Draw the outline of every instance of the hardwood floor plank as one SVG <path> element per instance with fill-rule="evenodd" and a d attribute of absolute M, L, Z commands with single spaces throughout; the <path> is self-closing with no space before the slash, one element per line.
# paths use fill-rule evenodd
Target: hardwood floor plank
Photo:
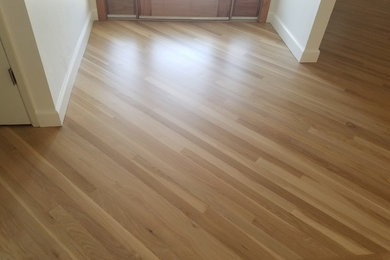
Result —
<path fill-rule="evenodd" d="M 280 259 L 388 259 L 390 249 L 390 83 L 390 59 L 388 15 L 390 8 L 386 0 L 375 0 L 368 6 L 365 0 L 338 0 L 321 48 L 321 56 L 318 64 L 299 64 L 270 25 L 251 22 L 179 22 L 111 21 L 95 23 L 75 84 L 64 124 L 62 128 L 0 127 L 0 259 L 11 259 Z"/>
<path fill-rule="evenodd" d="M 107 225 L 111 229 L 112 235 L 116 236 L 124 245 L 136 255 L 144 256 L 149 259 L 157 259 L 157 257 L 150 251 L 136 238 L 126 230 L 121 227 L 120 224 L 104 211 L 85 194 L 78 189 L 78 188 L 59 172 L 57 171 L 55 167 L 48 162 L 40 155 L 26 144 L 23 140 L 18 137 L 8 129 L 1 129 L 1 135 L 5 136 L 9 139 L 14 140 L 13 145 L 15 145 L 19 152 L 26 155 L 32 165 L 39 161 L 44 163 L 40 165 L 40 169 L 52 182 L 68 191 L 67 194 L 71 195 L 74 201 L 79 203 L 86 207 L 90 214 L 103 225 Z M 54 172 L 58 174 L 51 174 Z"/>

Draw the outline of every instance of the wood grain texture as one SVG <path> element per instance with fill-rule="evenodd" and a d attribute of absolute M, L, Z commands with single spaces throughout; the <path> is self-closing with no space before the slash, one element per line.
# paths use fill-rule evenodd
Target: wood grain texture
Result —
<path fill-rule="evenodd" d="M 219 0 L 218 3 L 218 10 L 217 17 L 229 17 L 231 5 L 231 0 Z"/>
<path fill-rule="evenodd" d="M 95 23 L 73 92 L 64 126 L 60 128 L 0 127 L 0 258 L 7 259 L 308 259 L 390 259 L 390 178 L 389 51 L 385 48 L 390 27 L 385 26 L 385 8 L 360 10 L 361 0 L 339 0 L 321 49 L 322 55 L 318 64 L 298 64 L 270 25 L 244 22 L 216 23 L 133 22 L 117 21 Z M 374 23 L 363 23 L 357 18 L 365 13 L 375 14 Z M 371 33 L 357 41 L 357 29 Z M 343 10 L 348 5 L 353 6 L 353 11 Z"/>
<path fill-rule="evenodd" d="M 107 2 L 108 14 L 121 15 L 121 14 L 130 15 L 135 15 L 136 13 L 136 0 L 106 0 Z"/>
<path fill-rule="evenodd" d="M 103 21 L 107 20 L 108 9 L 106 0 L 96 0 L 96 4 L 97 8 L 98 16 L 99 21 Z"/>
<path fill-rule="evenodd" d="M 233 14 L 233 18 L 234 16 L 239 17 L 257 17 L 258 15 L 261 0 L 235 0 Z"/>
<path fill-rule="evenodd" d="M 107 14 L 114 15 L 130 15 L 153 16 L 196 17 L 229 17 L 233 16 L 246 17 L 254 17 L 258 16 L 260 7 L 262 7 L 259 21 L 265 22 L 269 7 L 269 0 L 200 0 L 196 1 L 186 0 L 104 0 L 106 1 L 98 0 L 97 3 L 100 20 L 105 20 L 104 18 Z M 135 11 L 139 9 L 139 13 Z"/>
<path fill-rule="evenodd" d="M 151 16 L 152 14 L 151 4 L 152 0 L 139 0 L 139 5 L 140 15 L 145 16 Z"/>
<path fill-rule="evenodd" d="M 179 16 L 202 17 L 216 17 L 218 12 L 219 0 L 199 0 L 195 1 L 189 0 L 152 0 L 151 2 L 152 16 Z M 220 1 L 224 2 L 223 0 Z"/>
<path fill-rule="evenodd" d="M 261 0 L 260 2 L 258 18 L 258 22 L 263 23 L 265 23 L 267 20 L 268 15 L 270 7 L 271 1 L 272 0 Z"/>

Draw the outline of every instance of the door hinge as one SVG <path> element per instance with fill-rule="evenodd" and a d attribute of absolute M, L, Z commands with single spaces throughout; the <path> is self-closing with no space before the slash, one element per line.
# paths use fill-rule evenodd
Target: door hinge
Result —
<path fill-rule="evenodd" d="M 8 71 L 12 82 L 14 84 L 12 85 L 17 85 L 17 81 L 13 71 L 11 67 Z"/>

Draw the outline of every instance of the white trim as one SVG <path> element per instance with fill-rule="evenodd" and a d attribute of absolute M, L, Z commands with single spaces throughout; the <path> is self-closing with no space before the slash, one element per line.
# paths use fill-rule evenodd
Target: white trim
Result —
<path fill-rule="evenodd" d="M 76 77 L 88 42 L 94 19 L 92 10 L 88 16 L 86 20 L 79 38 L 75 48 L 74 53 L 71 59 L 71 61 L 60 91 L 59 96 L 56 102 L 56 109 L 60 117 L 61 123 L 63 123 L 68 105 L 72 89 L 75 82 Z"/>
<path fill-rule="evenodd" d="M 141 16 L 138 18 L 142 19 L 157 20 L 196 20 L 219 21 L 226 21 L 230 19 L 227 17 L 195 17 L 177 16 Z"/>
<path fill-rule="evenodd" d="M 266 22 L 268 23 L 272 23 L 272 21 L 271 21 L 274 17 L 275 16 L 274 12 L 269 11 L 269 13 L 268 13 Z"/>
<path fill-rule="evenodd" d="M 278 16 L 271 12 L 270 11 L 267 22 L 270 22 L 274 28 L 278 33 L 292 53 L 298 61 L 302 63 L 317 62 L 320 52 L 318 49 L 306 49 L 299 43 L 295 37 L 290 31 L 286 25 L 282 22 Z"/>
<path fill-rule="evenodd" d="M 38 120 L 38 126 L 41 127 L 54 127 L 61 126 L 62 124 L 62 120 L 61 120 L 57 111 L 36 111 L 36 113 Z"/>
<path fill-rule="evenodd" d="M 302 63 L 314 63 L 318 61 L 320 54 L 320 50 L 310 50 L 306 49 L 302 54 L 300 59 L 299 62 Z"/>
<path fill-rule="evenodd" d="M 93 9 L 92 12 L 91 17 L 92 15 L 92 20 L 94 21 L 98 21 L 98 14 L 97 9 Z"/>
<path fill-rule="evenodd" d="M 18 60 L 15 54 L 17 53 L 14 48 L 12 40 L 8 32 L 9 28 L 5 21 L 4 15 L 2 13 L 3 11 L 0 7 L 0 38 L 2 38 L 3 46 L 9 60 L 9 62 L 17 78 L 19 92 L 21 96 L 26 109 L 26 111 L 33 126 L 39 126 L 38 116 L 35 110 L 35 107 L 30 94 L 26 88 L 27 85 L 25 79 L 22 75 Z"/>
<path fill-rule="evenodd" d="M 254 20 L 257 21 L 258 19 L 258 17 L 244 17 L 238 16 L 234 16 L 230 19 L 233 20 L 241 20 L 245 21 L 246 20 L 250 21 Z"/>
<path fill-rule="evenodd" d="M 136 15 L 119 14 L 109 14 L 108 13 L 107 18 L 132 18 L 130 19 L 136 18 Z"/>

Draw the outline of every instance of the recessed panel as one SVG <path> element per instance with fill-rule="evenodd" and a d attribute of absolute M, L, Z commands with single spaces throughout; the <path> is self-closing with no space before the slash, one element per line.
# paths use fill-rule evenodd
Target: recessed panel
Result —
<path fill-rule="evenodd" d="M 135 5 L 135 0 L 107 0 L 108 14 L 111 15 L 134 15 L 136 14 Z"/>
<path fill-rule="evenodd" d="M 260 0 L 236 0 L 235 3 L 233 12 L 233 16 L 238 17 L 257 17 L 258 15 Z"/>
<path fill-rule="evenodd" d="M 218 13 L 218 4 L 219 0 L 199 0 L 195 1 L 191 0 L 151 0 L 151 16 L 174 16 L 178 17 L 178 16 L 201 17 L 216 17 Z"/>

